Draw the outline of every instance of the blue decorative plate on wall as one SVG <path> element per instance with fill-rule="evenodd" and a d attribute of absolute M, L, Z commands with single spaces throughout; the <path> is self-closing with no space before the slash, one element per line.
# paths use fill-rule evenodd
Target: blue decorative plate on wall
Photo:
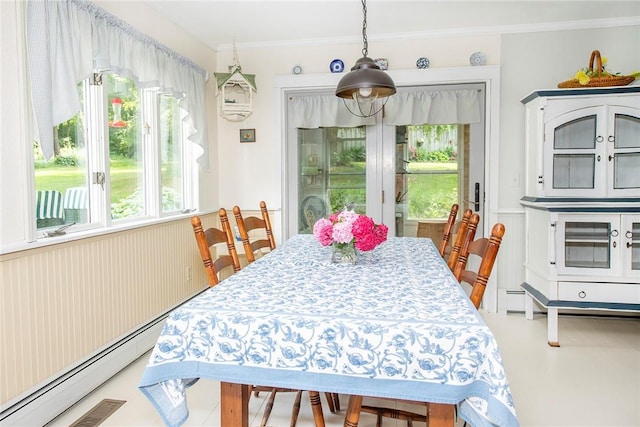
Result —
<path fill-rule="evenodd" d="M 429 67 L 430 63 L 429 59 L 425 57 L 421 57 L 416 61 L 416 65 L 418 69 L 425 69 Z"/>
<path fill-rule="evenodd" d="M 333 73 L 340 73 L 344 71 L 344 64 L 342 60 L 338 59 L 334 59 L 330 64 L 330 71 Z"/>

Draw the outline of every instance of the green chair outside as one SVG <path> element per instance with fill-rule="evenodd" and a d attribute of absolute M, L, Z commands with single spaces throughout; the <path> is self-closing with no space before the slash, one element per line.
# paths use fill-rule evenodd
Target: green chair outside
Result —
<path fill-rule="evenodd" d="M 88 193 L 86 187 L 72 187 L 65 191 L 63 203 L 65 223 L 75 223 L 80 224 L 88 222 Z"/>
<path fill-rule="evenodd" d="M 43 228 L 56 226 L 64 224 L 63 198 L 61 192 L 54 190 L 39 190 L 36 195 L 36 214 L 37 228 Z"/>

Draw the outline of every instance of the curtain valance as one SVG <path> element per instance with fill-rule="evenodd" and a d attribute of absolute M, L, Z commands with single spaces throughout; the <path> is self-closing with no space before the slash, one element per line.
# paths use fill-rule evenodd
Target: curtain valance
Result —
<path fill-rule="evenodd" d="M 385 108 L 384 124 L 400 126 L 405 125 L 440 124 L 467 124 L 480 122 L 480 103 L 479 90 L 473 89 L 439 90 L 422 90 L 400 91 L 388 99 Z M 308 95 L 304 96 L 290 96 L 289 101 L 289 126 L 293 128 L 347 127 L 376 124 L 374 118 L 360 118 L 349 113 L 342 100 L 334 95 Z"/>
<path fill-rule="evenodd" d="M 76 84 L 95 73 L 109 71 L 134 79 L 143 88 L 157 88 L 178 98 L 180 107 L 188 113 L 182 122 L 189 140 L 202 147 L 203 154 L 197 161 L 202 165 L 208 167 L 208 151 L 205 109 L 204 86 L 208 77 L 207 72 L 186 58 L 167 48 L 111 14 L 89 2 L 80 0 L 34 0 L 27 3 L 27 40 L 34 112 L 37 136 L 46 159 L 54 156 L 52 127 L 71 118 L 80 111 L 81 107 Z"/>
<path fill-rule="evenodd" d="M 355 127 L 363 125 L 371 125 L 375 124 L 375 117 L 365 118 L 357 117 L 349 112 L 345 106 L 342 99 L 332 94 L 333 95 L 326 95 L 290 96 L 289 101 L 288 126 L 294 128 L 346 127 Z M 355 101 L 347 100 L 347 101 L 355 105 Z"/>
<path fill-rule="evenodd" d="M 390 98 L 385 106 L 385 123 L 398 126 L 405 125 L 419 125 L 428 124 L 432 125 L 455 124 L 468 124 L 480 122 L 481 114 L 479 91 L 475 89 L 460 89 L 456 90 L 415 91 L 399 92 Z"/>

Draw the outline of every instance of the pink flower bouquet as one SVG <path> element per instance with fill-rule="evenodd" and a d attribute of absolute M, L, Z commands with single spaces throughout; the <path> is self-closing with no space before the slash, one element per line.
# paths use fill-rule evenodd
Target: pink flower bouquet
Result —
<path fill-rule="evenodd" d="M 387 240 L 388 227 L 383 224 L 375 224 L 372 218 L 359 214 L 352 210 L 344 210 L 332 214 L 327 218 L 321 218 L 314 224 L 313 231 L 314 237 L 324 246 L 328 246 L 335 243 L 339 246 L 350 244 L 354 244 L 356 249 L 363 251 L 370 251 Z"/>

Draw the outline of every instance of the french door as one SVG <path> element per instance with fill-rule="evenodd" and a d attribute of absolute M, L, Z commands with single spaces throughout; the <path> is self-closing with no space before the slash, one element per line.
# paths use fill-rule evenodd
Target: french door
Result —
<path fill-rule="evenodd" d="M 287 228 L 289 235 L 311 233 L 314 221 L 346 206 L 386 224 L 390 230 L 390 235 L 415 237 L 419 223 L 428 224 L 435 232 L 431 237 L 435 240 L 441 236 L 440 228 L 447 219 L 451 205 L 458 202 L 461 214 L 467 207 L 482 214 L 484 207 L 484 110 L 480 123 L 443 125 L 386 125 L 383 117 L 378 117 L 375 124 L 347 127 L 289 128 L 287 135 L 287 168 L 289 175 L 287 194 L 289 211 Z M 476 84 L 474 88 L 483 91 L 485 86 Z M 481 222 L 477 235 L 482 236 Z"/>

